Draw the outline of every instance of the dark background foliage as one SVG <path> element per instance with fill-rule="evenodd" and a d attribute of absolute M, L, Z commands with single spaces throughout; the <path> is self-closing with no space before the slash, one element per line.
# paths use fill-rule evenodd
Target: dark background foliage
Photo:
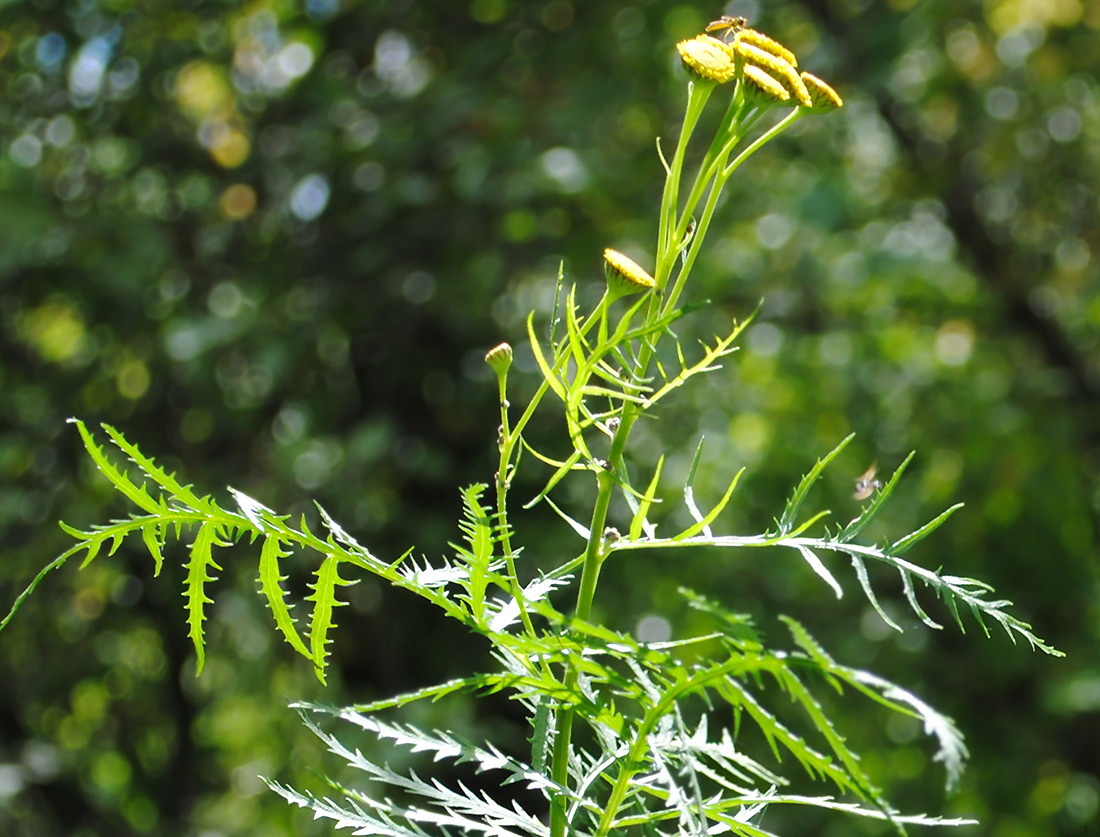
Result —
<path fill-rule="evenodd" d="M 498 410 L 481 355 L 502 338 L 517 345 L 516 402 L 536 384 L 523 326 L 528 310 L 547 311 L 559 261 L 586 300 L 599 290 L 599 252 L 607 245 L 650 259 L 661 178 L 653 137 L 674 142 L 686 84 L 672 47 L 721 12 L 746 15 L 842 92 L 844 110 L 805 121 L 743 168 L 726 198 L 689 295 L 713 303 L 679 332 L 689 342 L 764 304 L 740 351 L 720 374 L 684 390 L 660 429 L 642 426 L 636 450 L 644 468 L 663 440 L 672 476 L 684 473 L 701 434 L 711 457 L 696 481 L 697 495 L 715 497 L 740 465 L 749 467 L 725 526 L 740 533 L 766 528 L 798 476 L 849 432 L 859 433 L 813 501 L 843 523 L 855 510 L 850 481 L 874 460 L 888 474 L 912 448 L 919 452 L 875 538 L 902 534 L 958 500 L 968 506 L 912 555 L 923 564 L 991 581 L 1068 659 L 1049 659 L 979 630 L 930 632 L 914 624 L 892 579 L 881 577 L 881 597 L 909 630 L 898 636 L 866 607 L 850 574 L 840 602 L 792 554 L 632 556 L 605 569 L 598 612 L 614 626 L 659 634 L 693 627 L 675 591 L 683 583 L 752 614 L 774 643 L 787 643 L 776 614 L 798 616 L 840 660 L 889 675 L 952 715 L 967 733 L 974 761 L 957 796 L 944 800 L 941 775 L 920 735 L 854 703 L 837 706 L 875 775 L 902 808 L 978 815 L 989 836 L 1077 833 L 1100 824 L 1100 624 L 1096 580 L 1100 296 L 1097 292 L 1100 6 L 1098 0 L 871 0 L 698 2 L 279 2 L 31 1 L 0 8 L 0 394 L 0 590 L 6 603 L 68 542 L 55 520 L 82 526 L 127 513 L 90 466 L 66 417 L 109 422 L 205 492 L 233 485 L 276 509 L 311 515 L 314 497 L 379 555 L 397 557 L 410 546 L 436 557 L 456 535 L 457 485 L 492 478 Z M 0 834 L 21 835 L 331 833 L 264 790 L 257 773 L 322 791 L 308 769 L 340 770 L 284 706 L 287 699 L 365 700 L 475 669 L 485 649 L 400 594 L 363 581 L 340 616 L 332 684 L 323 694 L 307 665 L 278 640 L 254 589 L 255 550 L 230 550 L 210 614 L 207 671 L 196 680 L 180 604 L 182 551 L 156 577 L 139 548 L 53 575 L 1 637 L 0 661 Z M 451 701 L 420 719 L 521 745 L 510 708 Z M 516 515 L 535 563 L 572 555 L 579 546 L 541 509 Z M 794 833 L 853 834 L 852 822 L 800 812 L 764 824 Z M 550 450 L 564 442 L 550 420 L 535 429 Z M 302 592 L 312 566 L 303 559 L 290 580 Z M 534 492 L 545 475 L 534 468 L 517 490 Z M 925 607 L 941 623 L 950 617 L 925 595 Z"/>

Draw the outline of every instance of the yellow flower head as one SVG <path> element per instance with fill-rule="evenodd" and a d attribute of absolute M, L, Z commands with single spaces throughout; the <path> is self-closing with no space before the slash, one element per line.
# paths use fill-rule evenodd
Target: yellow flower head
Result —
<path fill-rule="evenodd" d="M 743 69 L 744 89 L 746 98 L 756 104 L 764 106 L 788 102 L 791 98 L 790 94 L 784 86 L 768 73 L 753 65 L 747 64 Z"/>
<path fill-rule="evenodd" d="M 832 87 L 819 78 L 807 72 L 802 72 L 801 77 L 813 103 L 812 109 L 820 111 L 833 110 L 842 107 L 843 103 L 841 98 Z"/>
<path fill-rule="evenodd" d="M 763 70 L 775 79 L 805 107 L 812 107 L 813 103 L 804 83 L 792 65 L 785 59 L 745 42 L 736 41 L 730 46 L 746 66 L 753 65 Z"/>
<path fill-rule="evenodd" d="M 736 67 L 727 45 L 721 41 L 708 35 L 699 35 L 692 39 L 679 42 L 677 48 L 685 66 L 692 75 L 702 80 L 714 83 L 725 83 L 735 76 Z"/>
<path fill-rule="evenodd" d="M 605 270 L 609 293 L 615 298 L 655 288 L 655 281 L 651 275 L 639 265 L 621 252 L 609 248 L 604 250 Z"/>
<path fill-rule="evenodd" d="M 749 44 L 784 60 L 793 67 L 797 67 L 797 59 L 793 52 L 769 37 L 753 29 L 745 28 L 740 31 L 738 37 L 741 42 Z"/>

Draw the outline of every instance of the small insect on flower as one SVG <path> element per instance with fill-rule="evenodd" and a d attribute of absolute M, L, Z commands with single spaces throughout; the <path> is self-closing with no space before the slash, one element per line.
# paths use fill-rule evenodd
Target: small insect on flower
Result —
<path fill-rule="evenodd" d="M 728 43 L 731 37 L 735 37 L 740 31 L 746 27 L 748 20 L 744 17 L 737 17 L 726 15 L 722 15 L 721 17 L 707 24 L 704 31 L 708 33 L 715 32 L 722 32 L 722 39 Z"/>
<path fill-rule="evenodd" d="M 877 468 L 877 463 L 871 465 L 866 472 L 856 479 L 855 482 L 853 498 L 858 501 L 866 500 L 874 491 L 882 488 L 882 482 L 876 478 Z"/>

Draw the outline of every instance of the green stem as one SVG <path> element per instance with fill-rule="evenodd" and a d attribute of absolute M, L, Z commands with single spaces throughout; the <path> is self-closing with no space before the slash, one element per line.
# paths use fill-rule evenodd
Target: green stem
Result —
<path fill-rule="evenodd" d="M 672 236 L 676 221 L 676 207 L 678 203 L 678 192 L 686 148 L 691 135 L 701 115 L 706 102 L 716 85 L 712 83 L 698 82 L 689 85 L 689 97 L 677 147 L 671 165 L 667 171 L 661 206 L 658 235 L 656 282 L 658 289 L 662 289 L 668 274 L 661 275 L 660 265 L 666 261 L 665 256 L 674 246 Z"/>
<path fill-rule="evenodd" d="M 692 85 L 679 142 L 666 175 L 660 213 L 655 276 L 658 292 L 652 296 L 646 315 L 647 324 L 674 305 L 682 291 L 716 207 L 723 186 L 742 161 L 763 144 L 795 121 L 802 112 L 797 110 L 747 148 L 728 166 L 726 162 L 754 118 L 741 125 L 745 105 L 738 89 L 724 120 L 720 139 L 711 145 L 695 180 L 682 217 L 678 217 L 678 195 L 687 143 L 714 85 Z M 592 609 L 602 561 L 606 557 L 604 537 L 611 497 L 616 481 L 614 474 L 626 475 L 623 454 L 632 426 L 642 412 L 642 406 L 627 402 L 623 407 L 619 428 L 614 435 L 608 457 L 608 468 L 597 473 L 597 492 L 581 574 L 575 613 L 578 620 L 588 620 Z M 571 707 L 561 707 L 557 716 L 551 768 L 552 779 L 561 787 L 569 786 L 569 757 L 575 712 Z M 685 233 L 689 216 L 701 199 L 709 181 L 711 188 L 687 258 L 670 293 L 662 295 L 678 256 L 678 245 Z M 618 775 L 598 833 L 606 834 L 625 793 L 631 773 L 625 766 Z M 551 801 L 550 837 L 565 837 L 568 827 L 565 798 L 558 796 Z M 644 376 L 654 353 L 654 341 L 644 340 L 638 354 L 638 375 Z M 606 307 L 602 304 L 587 324 L 600 317 L 599 346 L 603 346 L 607 338 Z M 580 673 L 575 666 L 568 666 L 563 680 L 567 691 L 575 690 Z M 634 763 L 635 751 L 644 744 L 644 733 L 635 740 L 627 765 Z M 525 425 L 528 413 L 521 420 Z"/>
<path fill-rule="evenodd" d="M 740 129 L 745 110 L 743 96 L 740 85 L 737 86 L 718 131 L 700 164 L 673 236 L 674 241 L 680 241 L 685 233 L 694 208 L 702 197 L 708 183 L 718 170 L 718 163 L 721 158 L 728 155 L 731 141 L 735 143 L 744 134 Z M 740 127 L 734 129 L 735 124 Z"/>
<path fill-rule="evenodd" d="M 587 621 L 590 615 L 603 556 L 603 533 L 606 527 L 607 516 L 615 481 L 610 472 L 602 471 L 597 476 L 598 491 L 592 517 L 588 543 L 585 554 L 575 615 L 578 620 Z M 568 707 L 558 710 L 552 758 L 552 780 L 560 786 L 567 787 L 569 779 L 568 766 L 574 715 L 573 708 Z M 559 797 L 553 800 L 551 811 L 551 837 L 564 837 L 567 827 L 564 799 Z M 564 686 L 567 693 L 576 689 L 579 672 L 576 667 L 570 667 L 566 673 Z"/>
<path fill-rule="evenodd" d="M 513 435 L 509 427 L 506 373 L 498 376 L 501 414 L 500 435 L 500 455 L 496 477 L 496 498 L 497 514 L 501 533 L 501 543 L 506 562 L 508 576 L 513 597 L 517 603 L 524 628 L 528 636 L 534 637 L 534 629 L 524 599 L 522 586 L 519 581 L 515 566 L 515 554 L 511 542 L 511 533 L 507 515 L 507 495 L 510 484 L 511 455 Z"/>
<path fill-rule="evenodd" d="M 736 159 L 723 171 L 723 177 L 727 179 L 738 167 L 762 146 L 782 132 L 808 112 L 800 107 L 795 109 L 783 119 L 759 137 L 738 155 Z"/>
<path fill-rule="evenodd" d="M 638 727 L 630 748 L 626 756 L 617 760 L 619 770 L 614 782 L 599 825 L 595 833 L 597 837 L 602 837 L 609 833 L 616 814 L 626 797 L 630 781 L 639 772 L 634 765 L 640 764 L 645 751 L 648 747 L 647 736 L 661 718 L 674 706 L 681 696 L 697 688 L 702 679 L 697 676 L 676 684 L 669 688 L 646 714 Z M 746 660 L 742 658 L 732 660 L 719 668 L 718 672 L 725 673 L 748 668 Z M 715 672 L 707 672 L 705 678 L 713 678 Z"/>
<path fill-rule="evenodd" d="M 748 158 L 766 143 L 780 134 L 805 114 L 804 108 L 796 108 L 782 120 L 747 146 L 732 162 L 726 165 L 724 161 L 755 119 L 746 122 L 738 132 L 738 136 L 732 138 L 723 149 L 723 154 L 713 162 L 712 167 L 717 170 L 703 213 L 693 237 L 691 247 L 672 289 L 665 297 L 662 306 L 662 311 L 670 310 L 678 300 L 710 224 L 721 192 L 729 178 Z"/>

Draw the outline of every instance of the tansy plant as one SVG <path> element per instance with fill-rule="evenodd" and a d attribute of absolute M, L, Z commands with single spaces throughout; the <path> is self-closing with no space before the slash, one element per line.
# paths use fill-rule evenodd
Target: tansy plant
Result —
<path fill-rule="evenodd" d="M 773 806 L 811 806 L 888 822 L 901 834 L 907 825 L 960 825 L 971 821 L 897 812 L 884 797 L 819 700 L 819 691 L 846 693 L 922 723 L 953 787 L 968 753 L 955 724 L 915 695 L 875 674 L 836 662 L 794 618 L 782 617 L 793 645 L 785 651 L 766 646 L 747 616 L 685 589 L 682 596 L 711 623 L 708 634 L 652 644 L 591 620 L 602 565 L 641 550 L 789 548 L 839 598 L 838 564 L 848 563 L 869 602 L 887 624 L 899 630 L 872 591 L 872 565 L 897 575 L 911 610 L 927 627 L 941 629 L 917 595 L 927 587 L 939 597 L 960 629 L 967 609 L 984 631 L 991 622 L 1043 652 L 1057 655 L 979 581 L 927 569 L 906 556 L 959 508 L 954 505 L 927 524 L 883 546 L 860 540 L 898 484 L 909 458 L 881 485 L 868 475 L 859 495 L 868 499 L 858 516 L 840 528 L 825 529 L 822 513 L 803 519 L 803 506 L 817 478 L 850 440 L 845 439 L 803 475 L 768 531 L 750 535 L 721 533 L 721 518 L 742 472 L 708 510 L 692 493 L 701 444 L 681 494 L 692 523 L 681 529 L 659 512 L 663 461 L 632 461 L 628 443 L 637 421 L 732 352 L 743 323 L 696 351 L 680 346 L 670 328 L 686 311 L 679 303 L 727 182 L 747 159 L 800 118 L 841 108 L 841 99 L 826 82 L 797 70 L 793 53 L 737 20 L 723 17 L 700 36 L 677 45 L 690 78 L 684 122 L 670 160 L 662 156 L 666 177 L 659 215 L 653 275 L 619 251 L 605 250 L 606 293 L 592 311 L 582 312 L 571 288 L 545 343 L 530 316 L 527 331 L 542 382 L 522 411 L 508 402 L 512 348 L 503 343 L 485 356 L 500 386 L 499 462 L 493 482 L 463 489 L 462 541 L 448 559 L 377 556 L 319 509 L 324 529 L 319 533 L 230 488 L 233 508 L 192 492 L 110 426 L 102 429 L 142 474 L 135 480 L 114 462 L 83 422 L 74 422 L 99 470 L 138 509 L 127 518 L 85 531 L 64 527 L 78 542 L 46 568 L 16 603 L 17 608 L 46 572 L 78 554 L 86 565 L 136 536 L 159 569 L 172 541 L 187 540 L 186 621 L 202 672 L 205 622 L 220 547 L 255 543 L 260 585 L 279 633 L 323 678 L 341 588 L 366 573 L 423 598 L 492 646 L 486 671 L 368 704 L 339 708 L 297 703 L 304 722 L 337 754 L 371 780 L 365 791 L 330 782 L 324 798 L 268 780 L 281 796 L 360 834 L 604 835 L 609 834 L 766 835 Z M 389 719 L 389 710 L 458 692 L 503 693 L 518 701 L 529 723 L 530 751 L 522 754 Z M 334 718 L 367 731 L 390 746 L 461 764 L 528 788 L 527 805 L 390 767 L 347 746 L 322 724 Z M 585 544 L 578 555 L 560 555 L 553 570 L 538 573 L 524 563 L 542 544 L 528 545 L 509 514 L 510 491 L 523 452 L 523 465 L 549 474 L 531 503 L 546 502 Z M 296 622 L 280 566 L 292 552 L 318 556 L 305 625 Z M 557 460 L 529 445 L 524 433 L 539 407 L 558 410 L 572 452 Z M 555 505 L 554 490 L 565 478 L 595 481 L 593 505 L 581 520 Z M 701 115 L 713 98 L 726 112 L 695 165 L 686 165 Z M 617 494 L 630 512 L 619 519 L 608 511 Z"/>

